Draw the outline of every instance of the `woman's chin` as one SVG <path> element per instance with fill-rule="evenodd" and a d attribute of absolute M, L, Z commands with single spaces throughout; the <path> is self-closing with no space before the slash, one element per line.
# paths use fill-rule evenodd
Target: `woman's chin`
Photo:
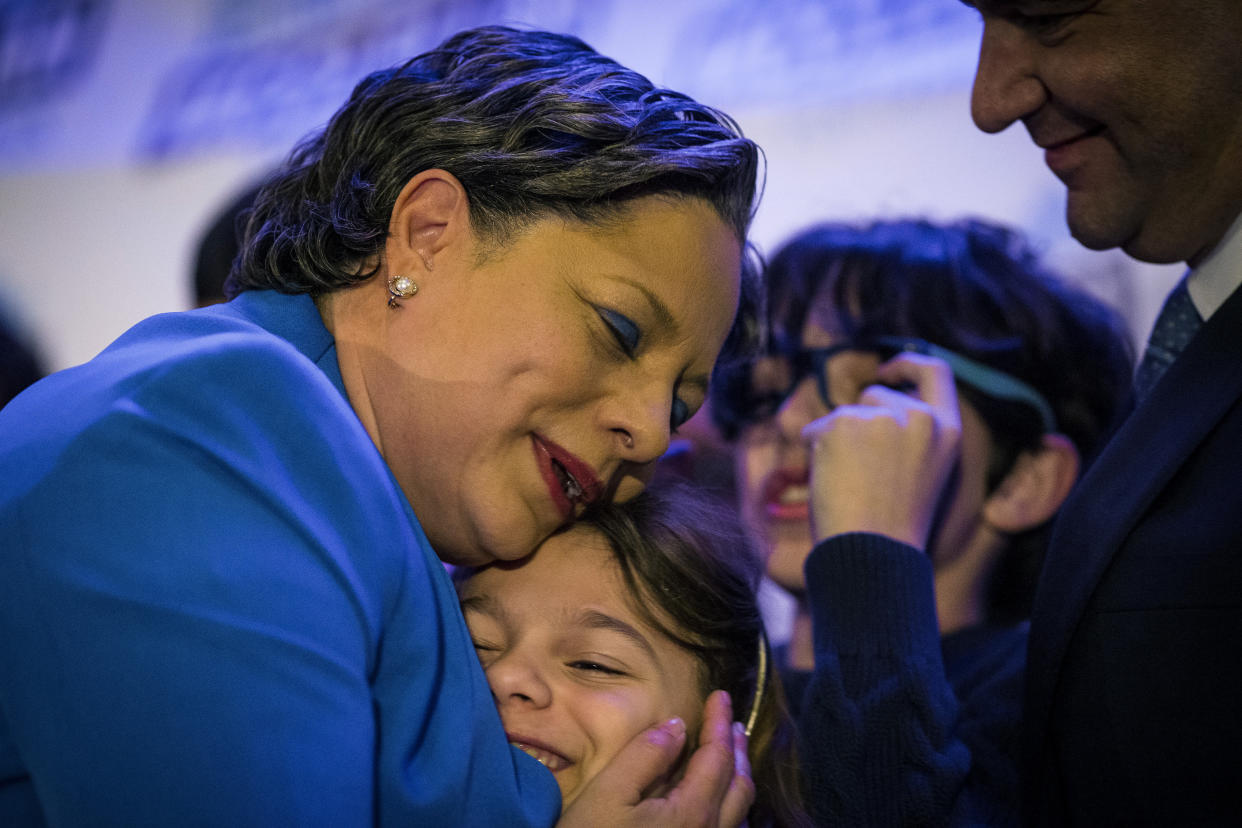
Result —
<path fill-rule="evenodd" d="M 561 527 L 548 520 L 542 526 L 538 521 L 523 517 L 523 519 L 479 522 L 473 536 L 460 543 L 449 543 L 442 547 L 432 540 L 432 545 L 441 559 L 449 564 L 479 566 L 497 562 L 512 562 L 526 558 L 548 537 Z"/>

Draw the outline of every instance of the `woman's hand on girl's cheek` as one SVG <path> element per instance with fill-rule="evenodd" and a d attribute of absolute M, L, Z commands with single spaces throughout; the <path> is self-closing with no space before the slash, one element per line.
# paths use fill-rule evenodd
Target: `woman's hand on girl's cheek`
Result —
<path fill-rule="evenodd" d="M 810 448 L 811 521 L 814 542 L 845 532 L 874 532 L 925 549 L 940 495 L 959 457 L 961 433 L 960 412 L 952 372 L 942 360 L 908 353 L 880 366 L 877 385 L 868 386 L 856 404 L 840 406 L 802 430 Z M 911 386 L 911 391 L 899 391 L 890 386 Z"/>
<path fill-rule="evenodd" d="M 732 722 L 732 708 L 727 693 L 717 690 L 706 701 L 699 745 L 687 762 L 686 772 L 674 788 L 663 795 L 643 799 L 643 793 L 672 771 L 686 743 L 685 724 L 676 719 L 640 733 L 590 782 L 557 823 L 561 827 L 606 825 L 625 826 L 692 826 L 696 828 L 735 828 L 743 823 L 755 796 L 748 762 L 735 761 L 739 744 Z M 745 736 L 739 746 L 745 753 Z"/>
<path fill-rule="evenodd" d="M 743 724 L 735 721 L 732 726 L 733 733 L 734 773 L 729 788 L 726 792 L 718 821 L 719 828 L 738 828 L 746 825 L 746 818 L 755 799 L 755 791 L 748 754 L 748 738 Z"/>

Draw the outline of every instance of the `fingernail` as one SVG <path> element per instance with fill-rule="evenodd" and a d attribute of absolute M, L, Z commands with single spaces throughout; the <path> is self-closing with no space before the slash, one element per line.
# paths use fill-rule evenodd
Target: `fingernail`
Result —
<path fill-rule="evenodd" d="M 734 722 L 732 726 L 733 734 L 733 744 L 736 752 L 740 751 L 744 756 L 748 747 L 748 738 L 745 732 L 745 727 L 743 723 L 739 722 Z"/>
<path fill-rule="evenodd" d="M 686 726 L 683 720 L 679 718 L 672 718 L 647 732 L 647 738 L 651 743 L 661 745 L 668 743 L 676 744 L 685 740 Z"/>
<path fill-rule="evenodd" d="M 751 771 L 748 754 L 748 738 L 746 737 L 744 724 L 736 721 L 733 725 L 734 764 L 735 772 L 750 777 Z"/>
<path fill-rule="evenodd" d="M 675 739 L 680 739 L 686 734 L 686 726 L 683 720 L 679 717 L 675 717 L 662 724 L 660 728 L 666 732 Z"/>

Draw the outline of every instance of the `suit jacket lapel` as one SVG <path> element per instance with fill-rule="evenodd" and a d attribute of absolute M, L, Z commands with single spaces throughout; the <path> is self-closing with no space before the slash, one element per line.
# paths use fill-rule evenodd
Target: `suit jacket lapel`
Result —
<path fill-rule="evenodd" d="M 1242 292 L 1240 288 L 1220 307 L 1144 401 L 1128 417 L 1084 477 L 1061 511 L 1056 523 L 1033 610 L 1027 680 L 1027 703 L 1028 749 L 1040 750 L 1048 729 L 1050 710 L 1064 654 L 1081 620 L 1087 603 L 1120 545 L 1158 493 L 1227 410 L 1242 397 Z"/>

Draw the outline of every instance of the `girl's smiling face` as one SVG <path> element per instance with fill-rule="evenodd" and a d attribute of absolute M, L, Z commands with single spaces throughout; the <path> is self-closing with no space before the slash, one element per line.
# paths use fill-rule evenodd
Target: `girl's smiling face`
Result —
<path fill-rule="evenodd" d="M 608 545 L 595 529 L 582 525 L 552 536 L 532 556 L 517 564 L 499 563 L 475 572 L 460 588 L 464 613 L 509 739 L 554 772 L 566 807 L 635 734 L 672 717 L 682 717 L 690 734 L 697 732 L 705 695 L 696 658 L 645 621 L 635 608 Z"/>

